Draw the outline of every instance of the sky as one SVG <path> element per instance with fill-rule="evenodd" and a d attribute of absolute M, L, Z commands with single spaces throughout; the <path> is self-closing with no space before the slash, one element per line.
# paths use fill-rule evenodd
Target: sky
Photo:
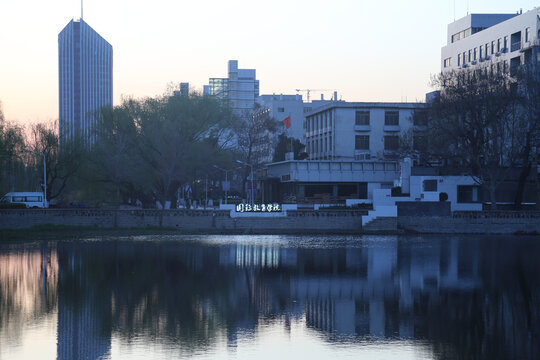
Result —
<path fill-rule="evenodd" d="M 354 0 L 274 0 L 270 1 L 250 0 L 85 0 L 83 19 L 113 46 L 113 102 L 119 104 L 123 96 L 144 97 L 162 95 L 171 83 L 189 82 L 191 87 L 200 90 L 210 77 L 227 77 L 227 60 L 238 59 L 240 68 L 256 69 L 260 85 L 260 94 L 295 94 L 297 89 L 325 89 L 326 99 L 335 90 L 340 98 L 347 101 L 423 101 L 427 92 L 431 91 L 430 77 L 440 71 L 440 48 L 446 44 L 447 24 L 470 13 L 514 13 L 522 8 L 524 12 L 540 4 L 530 0 L 382 0 L 376 1 Z M 24 124 L 54 120 L 58 118 L 58 34 L 70 20 L 81 16 L 81 2 L 73 0 L 1 0 L 0 5 L 0 99 L 5 117 L 9 120 Z M 312 92 L 312 98 L 320 98 L 320 93 Z"/>

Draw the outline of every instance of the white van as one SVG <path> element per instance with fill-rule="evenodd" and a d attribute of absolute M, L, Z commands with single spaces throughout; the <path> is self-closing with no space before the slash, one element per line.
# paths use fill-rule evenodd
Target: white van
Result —
<path fill-rule="evenodd" d="M 39 192 L 10 192 L 0 199 L 0 202 L 5 203 L 18 203 L 25 204 L 27 208 L 47 208 L 44 198 L 43 193 Z"/>

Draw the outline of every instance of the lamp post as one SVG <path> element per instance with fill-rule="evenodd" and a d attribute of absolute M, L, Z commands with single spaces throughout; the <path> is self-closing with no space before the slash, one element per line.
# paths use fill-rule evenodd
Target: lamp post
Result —
<path fill-rule="evenodd" d="M 43 151 L 42 156 L 43 154 L 43 160 L 44 182 L 43 180 L 44 188 L 44 204 L 45 208 L 48 208 L 47 195 L 47 187 L 46 180 L 47 182 L 46 171 L 46 155 Z M 22 150 L 26 152 L 31 152 L 30 150 L 25 148 L 25 149 Z"/>
<path fill-rule="evenodd" d="M 227 170 L 217 166 L 218 165 L 213 165 L 213 167 L 220 170 L 225 172 L 225 181 L 228 185 L 230 189 L 230 184 L 228 182 L 228 172 L 233 170 Z M 225 204 L 228 204 L 228 190 L 225 190 Z"/>
<path fill-rule="evenodd" d="M 251 173 L 251 201 L 252 205 L 254 204 L 254 200 L 253 191 L 254 188 L 253 183 L 253 167 L 252 165 L 247 163 L 240 160 L 236 160 L 237 163 L 245 165 L 250 167 Z"/>

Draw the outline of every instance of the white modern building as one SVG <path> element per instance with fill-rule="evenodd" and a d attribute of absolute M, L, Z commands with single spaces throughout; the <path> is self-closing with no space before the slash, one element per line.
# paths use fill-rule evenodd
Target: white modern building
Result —
<path fill-rule="evenodd" d="M 346 102 L 338 101 L 324 105 L 306 114 L 305 129 L 306 150 L 311 160 L 345 160 L 396 159 L 400 144 L 400 138 L 412 129 L 415 136 L 415 140 L 419 140 L 426 123 L 425 103 L 380 103 Z"/>
<path fill-rule="evenodd" d="M 86 23 L 82 19 L 70 21 L 58 35 L 59 77 L 59 134 L 61 143 L 75 136 L 80 136 L 89 143 L 93 143 L 96 139 L 92 129 L 96 124 L 95 112 L 103 106 L 113 106 L 113 47 Z"/>
<path fill-rule="evenodd" d="M 228 78 L 210 78 L 208 87 L 205 86 L 203 92 L 208 95 L 214 96 L 228 101 L 232 110 L 238 114 L 241 114 L 252 110 L 256 99 L 259 95 L 259 82 L 256 78 L 256 69 L 238 69 L 238 60 L 229 60 L 228 65 Z"/>
<path fill-rule="evenodd" d="M 298 94 L 295 95 L 274 94 L 270 95 L 260 95 L 257 100 L 261 107 L 270 110 L 270 116 L 282 123 L 288 116 L 290 119 L 291 127 L 287 130 L 283 124 L 283 130 L 288 136 L 299 140 L 303 143 L 305 143 L 305 115 L 322 106 L 332 102 L 332 100 L 318 100 L 310 102 L 304 102 L 302 96 Z"/>
<path fill-rule="evenodd" d="M 441 51 L 441 67 L 443 72 L 467 68 L 480 68 L 488 66 L 492 69 L 508 71 L 522 64 L 533 61 L 540 61 L 540 54 L 538 50 L 540 43 L 540 7 L 523 13 L 511 14 L 471 14 L 448 25 L 447 44 Z"/>

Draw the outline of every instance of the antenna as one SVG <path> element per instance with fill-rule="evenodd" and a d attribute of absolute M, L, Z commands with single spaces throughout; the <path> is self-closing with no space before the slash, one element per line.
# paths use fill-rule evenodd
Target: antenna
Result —
<path fill-rule="evenodd" d="M 467 15 L 469 15 L 469 0 L 467 0 Z"/>
<path fill-rule="evenodd" d="M 81 21 L 83 18 L 83 0 L 81 0 Z"/>

